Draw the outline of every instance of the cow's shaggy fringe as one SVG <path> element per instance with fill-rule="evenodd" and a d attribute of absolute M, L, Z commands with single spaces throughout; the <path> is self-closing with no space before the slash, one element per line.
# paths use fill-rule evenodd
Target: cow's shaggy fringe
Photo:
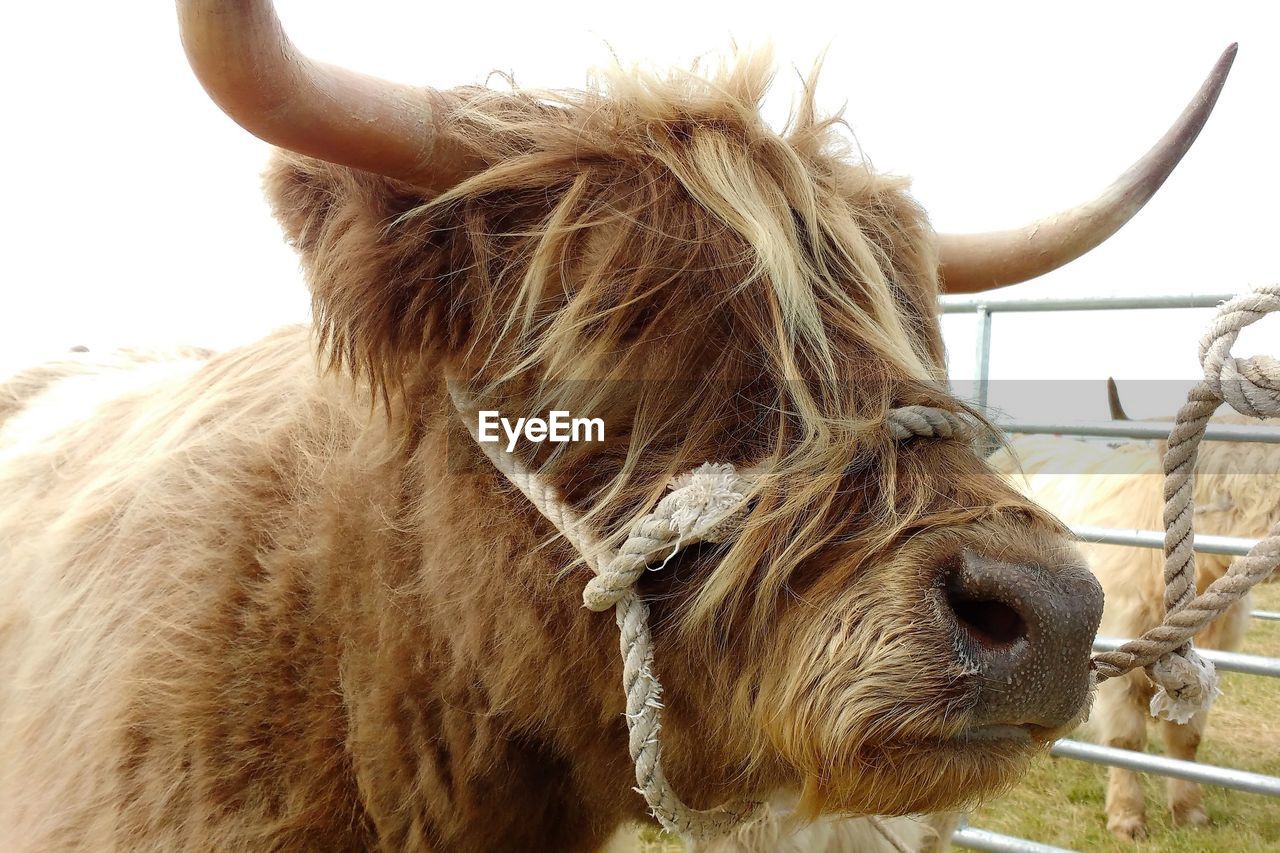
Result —
<path fill-rule="evenodd" d="M 664 693 L 664 765 L 690 806 L 787 793 L 805 810 L 900 814 L 947 807 L 1011 783 L 1036 746 L 965 741 L 978 693 L 938 588 L 942 563 L 967 547 L 1009 560 L 1056 567 L 1074 561 L 1061 529 L 959 441 L 889 442 L 882 422 L 893 405 L 959 406 L 943 390 L 935 260 L 927 222 L 898 180 L 876 176 L 842 150 L 839 120 L 816 118 L 811 80 L 786 136 L 768 130 L 756 111 L 770 78 L 764 57 L 746 56 L 707 76 L 609 72 L 586 93 L 454 91 L 451 120 L 489 167 L 443 195 L 285 153 L 268 172 L 268 193 L 311 281 L 320 353 L 298 328 L 213 358 L 141 365 L 89 355 L 17 379 L 0 389 L 0 546 L 0 834 L 7 849 L 591 849 L 644 806 L 631 789 L 614 625 L 580 606 L 587 571 L 524 500 L 506 490 L 452 415 L 444 380 L 458 381 L 476 402 L 519 416 L 559 409 L 606 420 L 607 442 L 518 453 L 613 545 L 659 497 L 666 481 L 705 460 L 765 467 L 744 532 L 728 549 L 691 548 L 643 579 Z"/>
<path fill-rule="evenodd" d="M 430 201 L 392 193 L 390 182 L 285 154 L 270 179 L 278 208 L 310 266 L 321 343 L 335 364 L 350 368 L 387 394 L 421 371 L 442 367 L 495 407 L 533 413 L 555 408 L 606 417 L 613 459 L 584 478 L 582 460 L 591 450 L 568 447 L 534 460 L 543 479 L 561 485 L 614 548 L 672 477 L 706 459 L 761 465 L 766 470 L 751 523 L 684 613 L 693 629 L 729 612 L 751 611 L 750 632 L 760 635 L 790 577 L 806 559 L 848 532 L 832 520 L 864 512 L 877 518 L 876 536 L 859 541 L 868 554 L 882 550 L 906 529 L 968 521 L 970 511 L 937 507 L 920 471 L 883 440 L 883 414 L 892 405 L 919 403 L 961 408 L 939 388 L 941 345 L 932 317 L 936 264 L 925 216 L 902 191 L 904 183 L 850 162 L 839 117 L 819 118 L 814 105 L 816 74 L 809 78 L 788 130 L 780 136 L 765 125 L 758 109 L 772 78 L 767 55 L 753 53 L 704 76 L 697 69 L 664 77 L 635 70 L 605 70 L 593 89 L 577 92 L 459 90 L 452 120 L 491 168 Z M 877 471 L 875 488 L 850 489 L 846 478 L 852 468 Z M 766 342 L 760 349 L 734 346 L 738 340 Z M 725 425 L 743 422 L 726 443 Z"/>

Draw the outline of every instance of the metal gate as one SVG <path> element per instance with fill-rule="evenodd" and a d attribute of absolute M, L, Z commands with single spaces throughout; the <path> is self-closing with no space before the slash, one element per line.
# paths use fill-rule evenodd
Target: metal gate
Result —
<path fill-rule="evenodd" d="M 1213 308 L 1237 294 L 1210 294 L 1202 295 L 1104 298 L 990 298 L 983 296 L 942 296 L 942 314 L 977 314 L 975 402 L 985 410 L 988 400 L 991 338 L 995 316 L 1000 313 L 1050 312 L 1077 312 L 1107 310 Z M 1092 744 L 1064 738 L 1052 745 L 1052 756 L 1124 768 L 1280 798 L 1280 777 Z M 1123 421 L 1081 421 L 1056 423 L 1000 423 L 1006 433 L 1046 434 L 1135 439 L 1167 439 L 1170 426 L 1158 423 Z M 952 841 L 956 847 L 1004 853 L 1064 853 L 1063 849 L 966 825 L 957 830 Z M 1163 547 L 1164 531 L 1123 530 L 1079 525 L 1072 529 L 1083 541 L 1159 549 Z M 1267 677 L 1280 677 L 1280 659 L 1211 650 L 1198 650 L 1220 670 Z M 1244 425 L 1209 426 L 1205 440 L 1280 443 L 1280 427 Z M 1197 552 L 1243 556 L 1258 540 L 1197 534 L 1194 540 Z M 1125 642 L 1125 638 L 1098 637 L 1094 645 L 1096 651 L 1110 650 Z M 1252 611 L 1253 618 L 1280 620 L 1280 612 Z"/>

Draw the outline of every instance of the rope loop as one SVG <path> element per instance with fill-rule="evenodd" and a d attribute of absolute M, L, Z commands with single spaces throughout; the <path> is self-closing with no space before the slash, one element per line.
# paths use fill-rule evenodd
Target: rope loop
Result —
<path fill-rule="evenodd" d="M 584 606 L 598 612 L 615 605 L 658 556 L 668 558 L 681 549 L 698 541 L 720 542 L 733 533 L 744 517 L 749 483 L 732 465 L 705 463 L 700 467 L 677 478 L 670 484 L 671 490 L 651 513 L 637 521 L 616 556 L 588 583 L 584 592 Z"/>
<path fill-rule="evenodd" d="M 1205 383 L 1213 394 L 1241 414 L 1259 418 L 1275 416 L 1280 412 L 1280 364 L 1273 358 L 1263 355 L 1242 359 L 1234 358 L 1230 352 L 1241 330 L 1269 313 L 1280 310 L 1280 285 L 1270 285 L 1240 296 L 1224 304 L 1200 344 L 1200 357 L 1204 370 Z"/>

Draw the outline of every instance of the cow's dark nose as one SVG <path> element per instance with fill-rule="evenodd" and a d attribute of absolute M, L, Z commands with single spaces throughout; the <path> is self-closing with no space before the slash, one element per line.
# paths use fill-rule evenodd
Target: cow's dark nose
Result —
<path fill-rule="evenodd" d="M 1034 725 L 1053 729 L 1074 722 L 1086 705 L 1090 682 L 1088 664 L 1091 648 L 1102 614 L 1103 594 L 1099 583 L 1083 565 L 1075 563 L 1057 567 L 1005 562 L 966 549 L 946 565 L 944 577 L 945 599 L 957 640 L 957 653 L 977 685 L 978 701 L 973 713 L 975 725 Z"/>

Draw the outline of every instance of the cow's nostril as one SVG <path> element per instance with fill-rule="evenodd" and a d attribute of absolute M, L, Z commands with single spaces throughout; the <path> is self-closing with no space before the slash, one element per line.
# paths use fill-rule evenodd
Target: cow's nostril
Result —
<path fill-rule="evenodd" d="M 1007 647 L 1026 635 L 1026 625 L 1021 616 L 1011 607 L 997 600 L 971 597 L 955 587 L 948 589 L 947 599 L 959 625 L 981 645 L 991 648 Z"/>

